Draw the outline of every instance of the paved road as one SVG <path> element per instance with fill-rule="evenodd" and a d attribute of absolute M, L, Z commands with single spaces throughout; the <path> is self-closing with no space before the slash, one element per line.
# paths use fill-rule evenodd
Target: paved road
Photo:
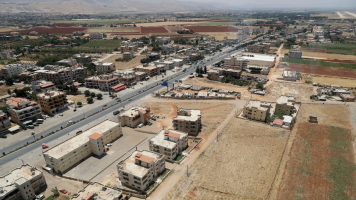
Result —
<path fill-rule="evenodd" d="M 34 150 L 38 150 L 42 143 L 48 143 L 52 141 L 56 140 L 66 134 L 79 130 L 86 125 L 108 114 L 110 114 L 115 110 L 122 107 L 162 88 L 160 79 L 159 81 L 147 85 L 147 90 L 140 93 L 136 90 L 129 94 L 121 96 L 122 103 L 117 104 L 116 99 L 107 104 L 108 108 L 103 111 L 96 114 L 84 120 L 66 128 L 41 140 L 29 145 L 10 154 L 0 158 L 0 166 L 6 163 L 16 159 L 20 156 L 26 153 Z M 210 65 L 229 55 L 237 52 L 241 50 L 237 50 L 230 52 L 233 48 L 229 47 L 224 49 L 223 52 L 217 54 L 208 58 L 211 61 L 206 61 L 200 64 L 190 66 L 185 72 L 179 72 L 173 75 L 164 78 L 165 81 L 172 83 L 176 80 L 181 79 L 187 77 L 191 73 L 195 72 L 195 68 L 198 66 Z M 35 139 L 31 137 L 30 138 L 24 139 L 15 143 L 11 146 L 4 148 L 1 153 L 3 152 L 7 153 L 25 145 L 27 142 L 31 142 Z M 45 131 L 36 134 L 36 138 L 44 136 L 53 131 L 59 130 L 63 127 L 67 127 L 66 126 L 68 122 L 64 121 L 56 126 L 54 126 Z M 95 107 L 90 111 L 86 111 L 86 116 L 88 116 L 99 111 L 103 109 L 103 107 Z M 80 120 L 83 116 L 78 116 L 71 119 L 74 121 Z M 116 105 L 111 107 L 109 106 L 116 104 Z"/>

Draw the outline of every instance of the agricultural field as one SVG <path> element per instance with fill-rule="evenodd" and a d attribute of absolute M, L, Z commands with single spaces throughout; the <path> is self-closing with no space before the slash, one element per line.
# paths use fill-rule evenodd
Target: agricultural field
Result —
<path fill-rule="evenodd" d="M 336 85 L 346 87 L 356 87 L 356 80 L 352 79 L 339 78 L 323 77 L 319 76 L 315 76 L 311 78 L 313 83 L 317 83 L 323 85 Z"/>
<path fill-rule="evenodd" d="M 133 33 L 137 32 L 138 34 L 140 31 L 140 29 L 136 27 L 100 27 L 96 28 L 88 28 L 86 32 L 87 33 L 99 32 L 106 33 L 110 33 L 114 32 L 115 33 L 119 32 L 128 33 L 132 32 Z"/>
<path fill-rule="evenodd" d="M 228 26 L 237 24 L 237 22 L 223 21 L 213 21 L 209 22 L 202 22 L 196 23 L 197 25 L 202 26 L 221 26 L 225 25 L 223 26 Z"/>
<path fill-rule="evenodd" d="M 202 34 L 211 36 L 215 37 L 216 40 L 222 40 L 226 37 L 231 38 L 237 38 L 237 33 L 233 32 L 201 32 L 197 34 Z"/>
<path fill-rule="evenodd" d="M 79 24 L 106 24 L 104 25 L 119 24 L 136 23 L 142 23 L 145 21 L 143 20 L 134 20 L 129 19 L 125 20 L 117 19 L 90 19 L 86 20 L 52 20 L 52 22 L 59 23 Z"/>
<path fill-rule="evenodd" d="M 184 26 L 184 28 L 192 30 L 195 32 L 237 32 L 238 29 L 236 27 L 230 26 Z"/>
<path fill-rule="evenodd" d="M 163 27 L 141 27 L 141 33 L 167 33 L 168 31 Z"/>
<path fill-rule="evenodd" d="M 313 45 L 303 46 L 303 48 L 310 48 L 321 49 L 325 49 L 326 51 L 326 53 L 343 54 L 348 55 L 356 55 L 356 51 L 355 50 L 356 48 L 354 44 L 324 44 L 320 45 Z"/>
<path fill-rule="evenodd" d="M 289 70 L 296 71 L 301 73 L 310 74 L 320 75 L 327 76 L 339 77 L 356 78 L 356 70 L 354 69 L 349 69 L 337 67 L 327 67 L 315 65 L 306 65 L 293 63 L 289 63 L 288 66 L 283 66 L 284 69 Z"/>
<path fill-rule="evenodd" d="M 122 41 L 118 40 L 90 40 L 90 41 L 80 46 L 82 46 L 82 47 L 99 48 L 110 48 L 114 49 L 115 48 L 120 47 L 120 42 Z"/>
<path fill-rule="evenodd" d="M 297 101 L 304 100 L 302 101 L 309 100 L 311 95 L 316 94 L 316 90 L 315 92 L 313 86 L 304 84 L 286 83 L 273 82 L 273 83 L 266 87 L 266 92 L 265 96 L 266 98 L 277 99 L 279 96 L 284 95 L 288 95 L 293 96 L 295 97 Z"/>
<path fill-rule="evenodd" d="M 29 33 L 33 31 L 40 33 L 57 34 L 71 34 L 76 31 L 83 31 L 83 32 L 88 28 L 78 27 L 57 27 L 53 28 L 43 27 L 38 27 L 31 29 L 19 30 L 15 30 L 16 32 L 23 33 Z M 1 32 L 4 33 L 8 33 L 12 31 L 8 31 L 6 32 Z"/>
<path fill-rule="evenodd" d="M 319 59 L 330 59 L 347 60 L 351 60 L 356 61 L 356 55 L 351 55 L 335 54 L 327 53 L 317 52 L 313 52 L 303 51 L 303 57 L 313 57 Z M 289 50 L 284 50 L 284 54 L 289 52 Z"/>
<path fill-rule="evenodd" d="M 336 67 L 351 69 L 356 69 L 356 65 L 354 64 L 345 63 L 335 62 L 331 62 L 315 60 L 303 59 L 285 58 L 283 58 L 282 62 L 286 62 L 299 64 L 308 65 L 314 65 L 328 67 L 333 67 L 338 68 Z"/>
<path fill-rule="evenodd" d="M 291 134 L 290 146 L 285 155 L 287 155 L 281 166 L 282 171 L 278 175 L 279 186 L 276 198 L 272 194 L 271 199 L 356 199 L 356 192 L 355 188 L 356 178 L 354 149 L 352 145 L 353 138 L 349 107 L 345 105 L 329 105 L 303 104 L 297 116 L 297 122 Z M 318 117 L 318 123 L 314 124 L 307 122 L 310 115 Z"/>
<path fill-rule="evenodd" d="M 199 157 L 192 166 L 189 166 L 189 177 L 183 176 L 165 197 L 166 200 L 191 199 L 267 199 L 268 193 L 278 169 L 280 159 L 282 157 L 289 133 L 283 129 L 274 127 L 261 123 L 236 118 L 232 118 L 222 131 L 222 134 L 217 142 L 213 142 Z"/>
<path fill-rule="evenodd" d="M 172 128 L 172 118 L 177 115 L 177 109 L 183 108 L 186 109 L 200 109 L 202 112 L 202 129 L 198 136 L 205 136 L 211 133 L 215 129 L 216 129 L 219 124 L 223 122 L 227 115 L 234 109 L 235 105 L 233 104 L 221 102 L 201 102 L 197 103 L 197 101 L 192 101 L 188 102 L 148 102 L 143 104 L 144 106 L 148 106 L 151 108 L 151 112 L 156 115 L 160 116 L 157 122 L 160 128 Z"/>

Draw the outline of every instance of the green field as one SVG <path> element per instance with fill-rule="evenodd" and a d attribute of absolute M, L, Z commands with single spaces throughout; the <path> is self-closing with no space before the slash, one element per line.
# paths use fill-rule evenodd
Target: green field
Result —
<path fill-rule="evenodd" d="M 322 45 L 304 45 L 301 47 L 306 48 L 311 48 L 326 49 L 327 54 L 328 53 L 341 54 L 352 55 L 356 55 L 356 50 L 355 52 L 356 46 L 355 44 L 324 44 Z"/>
<path fill-rule="evenodd" d="M 119 24 L 136 23 L 142 23 L 145 21 L 143 20 L 133 20 L 129 19 L 125 20 L 117 19 L 95 19 L 91 20 L 52 20 L 52 22 L 59 23 L 63 23 L 80 24 L 115 24 Z"/>
<path fill-rule="evenodd" d="M 120 40 L 90 40 L 90 41 L 82 45 L 81 47 L 99 48 L 114 48 L 112 49 L 119 47 L 121 42 Z"/>
<path fill-rule="evenodd" d="M 116 32 L 138 32 L 140 31 L 136 28 L 119 27 L 101 27 L 99 28 L 88 28 L 87 31 L 88 33 L 99 32 L 105 33 Z"/>
<path fill-rule="evenodd" d="M 355 64 L 339 63 L 333 62 L 319 61 L 303 59 L 284 58 L 283 58 L 283 62 L 295 63 L 309 65 L 315 65 L 329 67 L 338 67 L 352 69 L 356 69 L 356 65 Z"/>
<path fill-rule="evenodd" d="M 120 47 L 120 40 L 90 40 L 90 41 L 80 46 L 75 46 L 71 48 L 42 48 L 41 51 L 43 53 L 63 53 L 67 54 L 86 53 L 111 53 L 115 48 Z"/>

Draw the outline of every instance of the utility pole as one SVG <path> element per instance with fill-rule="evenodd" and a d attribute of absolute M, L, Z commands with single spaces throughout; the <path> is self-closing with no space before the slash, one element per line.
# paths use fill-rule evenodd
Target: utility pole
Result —
<path fill-rule="evenodd" d="M 189 177 L 188 166 L 187 164 L 187 177 Z"/>

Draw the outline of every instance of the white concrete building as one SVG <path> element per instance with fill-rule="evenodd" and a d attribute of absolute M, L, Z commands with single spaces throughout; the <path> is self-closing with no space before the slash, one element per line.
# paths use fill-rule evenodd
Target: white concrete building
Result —
<path fill-rule="evenodd" d="M 302 57 L 302 51 L 300 50 L 290 50 L 289 53 L 288 57 L 291 58 L 301 59 Z"/>
<path fill-rule="evenodd" d="M 115 64 L 113 63 L 107 62 L 103 63 L 99 62 L 100 63 L 96 64 L 96 71 L 101 72 L 99 71 L 106 72 L 110 72 L 115 71 Z"/>
<path fill-rule="evenodd" d="M 90 33 L 89 36 L 90 39 L 103 39 L 104 38 L 104 34 L 102 33 Z"/>
<path fill-rule="evenodd" d="M 119 121 L 121 124 L 121 126 L 127 126 L 132 128 L 137 127 L 140 123 L 145 124 L 147 123 L 149 118 L 150 118 L 150 108 L 146 107 L 141 107 L 135 106 L 125 111 L 120 113 L 119 117 Z"/>
<path fill-rule="evenodd" d="M 122 200 L 123 198 L 122 191 L 96 182 L 91 182 L 81 190 L 75 194 L 77 194 L 74 198 L 74 194 L 71 200 Z"/>
<path fill-rule="evenodd" d="M 174 161 L 175 158 L 187 147 L 188 147 L 188 134 L 180 131 L 174 130 L 161 130 L 159 133 L 149 140 L 149 147 L 150 151 L 158 152 L 159 153 L 165 155 L 165 159 L 169 161 Z"/>
<path fill-rule="evenodd" d="M 6 65 L 2 68 L 1 69 L 2 73 L 6 79 L 7 78 L 12 77 L 12 76 L 21 74 L 24 70 L 22 66 L 22 64 L 9 64 L 7 65 Z"/>
<path fill-rule="evenodd" d="M 145 191 L 151 183 L 156 178 L 165 171 L 165 156 L 154 152 L 143 150 L 145 151 L 135 151 L 126 159 L 120 162 L 117 166 L 119 179 L 122 185 L 141 191 Z"/>
<path fill-rule="evenodd" d="M 284 80 L 289 81 L 296 81 L 301 79 L 302 78 L 300 73 L 296 71 L 292 71 L 284 70 L 282 75 Z"/>
<path fill-rule="evenodd" d="M 42 114 L 40 106 L 37 102 L 28 100 L 29 99 L 12 97 L 6 101 L 6 104 L 8 108 L 8 111 L 11 117 L 11 120 L 16 123 L 23 126 L 29 123 L 35 122 L 38 119 L 42 119 Z"/>
<path fill-rule="evenodd" d="M 177 130 L 188 133 L 188 134 L 193 136 L 197 136 L 201 129 L 202 124 L 201 123 L 201 110 L 195 110 L 179 109 L 177 112 L 177 116 L 173 118 L 173 126 L 175 130 Z"/>

